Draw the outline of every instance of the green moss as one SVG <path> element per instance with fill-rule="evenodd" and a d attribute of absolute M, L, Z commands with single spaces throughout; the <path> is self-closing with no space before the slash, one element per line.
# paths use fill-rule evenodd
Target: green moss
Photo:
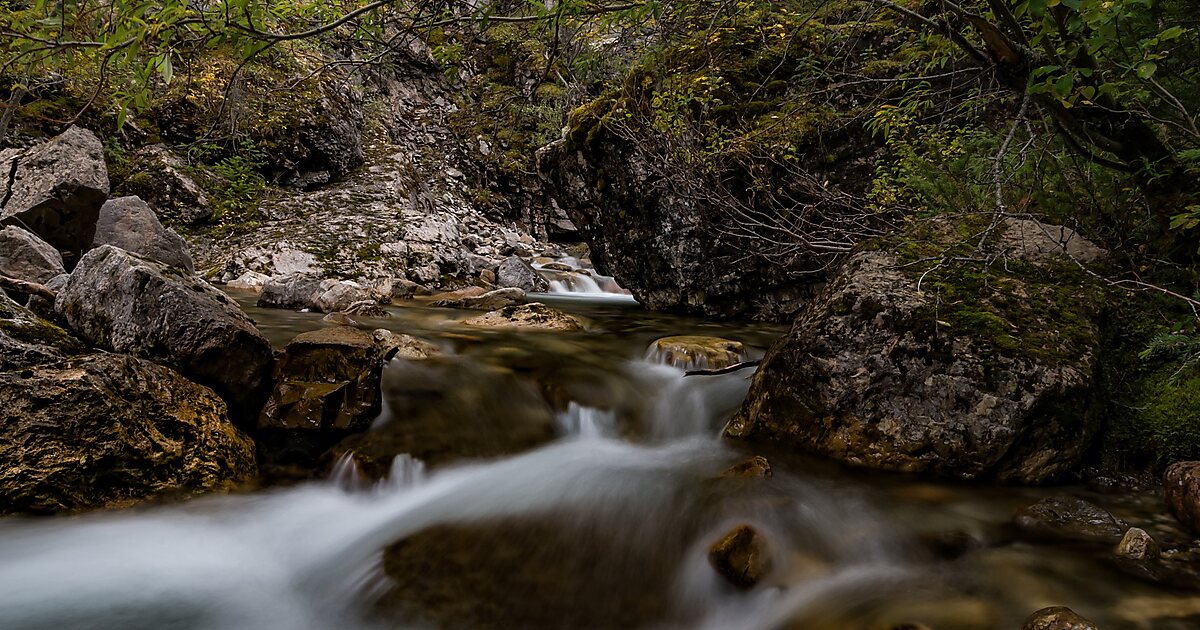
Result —
<path fill-rule="evenodd" d="M 50 322 L 40 319 L 33 321 L 29 321 L 21 319 L 1 319 L 0 324 L 0 331 L 21 342 L 36 344 L 49 345 L 68 354 L 76 354 L 85 350 L 85 346 L 62 328 Z"/>

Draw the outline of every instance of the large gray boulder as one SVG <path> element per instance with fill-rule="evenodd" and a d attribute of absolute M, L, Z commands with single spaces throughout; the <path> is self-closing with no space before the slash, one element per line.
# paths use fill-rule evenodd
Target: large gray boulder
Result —
<path fill-rule="evenodd" d="M 93 246 L 111 245 L 152 260 L 184 269 L 189 273 L 194 273 L 194 267 L 185 242 L 178 234 L 162 225 L 153 209 L 136 195 L 108 200 L 101 208 L 96 227 Z"/>
<path fill-rule="evenodd" d="M 323 291 L 321 287 L 322 279 L 314 275 L 304 274 L 292 274 L 287 276 L 269 278 L 263 285 L 257 303 L 259 307 L 297 310 L 315 307 L 316 301 Z"/>
<path fill-rule="evenodd" d="M 91 132 L 78 127 L 71 128 L 49 141 L 26 150 L 11 150 L 0 152 L 0 224 L 23 226 L 74 259 L 91 247 L 100 208 L 107 198 L 110 186 L 100 140 Z"/>
<path fill-rule="evenodd" d="M 63 260 L 59 252 L 43 240 L 32 233 L 19 227 L 10 225 L 0 230 L 0 274 L 21 280 L 42 284 L 65 272 Z"/>
<path fill-rule="evenodd" d="M 199 278 L 181 274 L 174 268 L 107 245 L 92 250 L 82 259 L 57 297 L 55 309 L 86 341 L 109 350 L 151 359 L 176 369 L 185 376 L 216 391 L 228 404 L 235 419 L 253 422 L 265 398 L 273 356 L 270 343 L 229 297 Z"/>
<path fill-rule="evenodd" d="M 0 372 L 0 509 L 0 513 L 48 513 L 124 504 L 167 491 L 199 491 L 222 487 L 255 474 L 254 444 L 228 421 L 225 404 L 211 390 L 187 381 L 174 371 L 150 362 L 123 355 L 101 354 L 79 358 L 63 364 L 36 367 L 24 372 Z"/>
<path fill-rule="evenodd" d="M 516 256 L 510 256 L 499 265 L 496 273 L 498 286 L 502 288 L 518 288 L 528 292 L 543 292 L 549 290 L 549 283 L 534 270 L 528 263 Z"/>
<path fill-rule="evenodd" d="M 1077 466 L 1098 426 L 1094 392 L 1099 343 L 1098 319 L 1104 292 L 1068 260 L 1043 248 L 1023 250 L 1005 247 L 1004 251 L 975 252 L 975 243 L 966 244 L 973 256 L 1008 256 L 1005 263 L 986 268 L 975 262 L 910 263 L 896 253 L 906 243 L 880 242 L 852 256 L 821 294 L 803 310 L 790 332 L 769 349 L 740 413 L 725 427 L 728 437 L 775 439 L 855 465 L 964 479 L 989 478 L 1022 483 L 1045 482 Z M 955 229 L 903 237 L 939 253 L 955 244 L 938 240 Z"/>

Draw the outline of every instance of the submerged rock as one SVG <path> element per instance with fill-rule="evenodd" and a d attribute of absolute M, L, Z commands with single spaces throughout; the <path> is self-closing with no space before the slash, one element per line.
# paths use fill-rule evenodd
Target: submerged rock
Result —
<path fill-rule="evenodd" d="M 216 391 L 229 405 L 233 418 L 251 421 L 257 417 L 269 385 L 269 372 L 273 359 L 272 346 L 234 302 L 223 293 L 195 276 L 182 275 L 179 269 L 148 260 L 108 245 L 91 250 L 79 263 L 56 299 L 55 309 L 83 339 L 101 348 L 155 360 L 176 369 L 187 377 Z"/>
<path fill-rule="evenodd" d="M 47 243 L 32 233 L 17 226 L 7 226 L 0 230 L 0 274 L 28 282 L 43 284 L 65 272 L 63 260 L 59 252 Z"/>
<path fill-rule="evenodd" d="M 763 478 L 772 476 L 772 470 L 769 461 L 764 456 L 754 456 L 733 466 L 721 473 L 721 477 L 752 478 Z"/>
<path fill-rule="evenodd" d="M 1153 560 L 1158 558 L 1160 554 L 1158 543 L 1143 529 L 1132 527 L 1126 531 L 1116 548 L 1115 554 L 1120 557 L 1135 560 Z"/>
<path fill-rule="evenodd" d="M 421 340 L 406 334 L 399 334 L 383 329 L 378 329 L 373 332 L 372 336 L 374 341 L 382 350 L 385 357 L 389 359 L 396 358 L 411 360 L 423 360 L 442 353 L 436 344 Z"/>
<path fill-rule="evenodd" d="M 71 127 L 57 137 L 27 150 L 5 150 L 0 155 L 0 224 L 17 224 L 31 231 L 59 250 L 67 252 L 73 259 L 91 247 L 101 206 L 107 198 L 110 187 L 101 141 L 91 132 L 79 127 Z"/>
<path fill-rule="evenodd" d="M 531 303 L 523 305 L 511 306 L 479 316 L 468 319 L 462 323 L 471 326 L 489 328 L 502 328 L 559 331 L 578 331 L 583 329 L 583 324 L 578 318 L 540 303 Z"/>
<path fill-rule="evenodd" d="M 649 356 L 654 361 L 686 369 L 718 369 L 725 368 L 745 360 L 746 352 L 744 345 L 740 342 L 715 337 L 699 336 L 673 336 L 657 339 L 651 346 Z"/>
<path fill-rule="evenodd" d="M 719 574 L 735 586 L 745 589 L 755 587 L 771 570 L 771 561 L 764 538 L 754 528 L 742 524 L 710 547 L 708 555 L 709 562 Z"/>
<path fill-rule="evenodd" d="M 333 430 L 351 432 L 365 429 L 381 409 L 380 377 L 385 356 L 370 334 L 355 328 L 338 326 L 300 334 L 287 345 L 275 363 L 274 377 L 275 387 L 259 418 L 259 428 L 298 430 Z"/>
<path fill-rule="evenodd" d="M 111 199 L 104 203 L 99 214 L 93 246 L 111 245 L 151 260 L 183 269 L 194 274 L 193 262 L 183 239 L 172 230 L 164 227 L 153 210 L 140 198 L 131 196 Z"/>
<path fill-rule="evenodd" d="M 1069 608 L 1062 606 L 1055 606 L 1041 609 L 1035 612 L 1027 618 L 1022 626 L 1022 630 L 1099 630 L 1098 626 L 1079 615 Z"/>
<path fill-rule="evenodd" d="M 1177 519 L 1194 533 L 1200 534 L 1200 461 L 1186 461 L 1173 464 L 1167 469 L 1164 478 L 1164 486 L 1167 506 Z"/>
<path fill-rule="evenodd" d="M 726 428 L 727 437 L 778 439 L 852 464 L 965 479 L 985 477 L 1020 483 L 1042 483 L 1076 467 L 1098 426 L 1092 389 L 1099 345 L 1098 318 L 1101 292 L 1068 261 L 1010 260 L 1003 268 L 981 269 L 968 263 L 948 263 L 925 274 L 903 266 L 892 242 L 854 254 L 820 296 L 807 306 L 789 333 L 768 350 L 743 407 Z"/>
<path fill-rule="evenodd" d="M 505 288 L 491 291 L 478 295 L 472 295 L 455 298 L 444 297 L 433 301 L 430 305 L 439 307 L 489 311 L 502 309 L 511 306 L 525 303 L 525 291 L 518 288 Z"/>
<path fill-rule="evenodd" d="M 1110 544 L 1117 544 L 1129 529 L 1129 525 L 1098 506 L 1075 497 L 1058 496 L 1047 498 L 1018 510 L 1013 519 L 1014 524 L 1023 532 L 1037 538 Z"/>
<path fill-rule="evenodd" d="M 517 256 L 510 256 L 501 263 L 496 272 L 496 284 L 503 288 L 518 288 L 526 292 L 546 292 L 549 288 L 549 283 L 543 278 L 526 262 Z"/>
<path fill-rule="evenodd" d="M 228 421 L 224 403 L 209 389 L 189 382 L 170 369 L 128 356 L 104 354 L 78 358 L 64 365 L 36 367 L 24 372 L 0 372 L 0 512 L 60 512 L 123 504 L 164 492 L 212 490 L 255 474 L 254 444 Z"/>

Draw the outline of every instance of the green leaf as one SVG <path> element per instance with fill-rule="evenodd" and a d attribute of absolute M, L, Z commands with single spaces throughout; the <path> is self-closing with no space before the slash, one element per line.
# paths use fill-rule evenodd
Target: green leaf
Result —
<path fill-rule="evenodd" d="M 1137 66 L 1136 70 L 1137 76 L 1143 79 L 1150 79 L 1156 72 L 1158 67 L 1156 63 L 1151 61 L 1144 61 Z"/>

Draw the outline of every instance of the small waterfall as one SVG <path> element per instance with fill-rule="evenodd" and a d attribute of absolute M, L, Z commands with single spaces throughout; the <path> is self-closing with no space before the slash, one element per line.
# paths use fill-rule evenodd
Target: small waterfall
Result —
<path fill-rule="evenodd" d="M 613 411 L 584 406 L 573 401 L 568 404 L 568 409 L 558 414 L 557 419 L 560 429 L 564 436 L 584 438 L 616 437 L 616 415 Z"/>
<path fill-rule="evenodd" d="M 600 286 L 591 276 L 580 273 L 565 274 L 561 279 L 556 279 L 550 280 L 551 293 L 575 293 L 598 294 L 606 293 Z"/>

